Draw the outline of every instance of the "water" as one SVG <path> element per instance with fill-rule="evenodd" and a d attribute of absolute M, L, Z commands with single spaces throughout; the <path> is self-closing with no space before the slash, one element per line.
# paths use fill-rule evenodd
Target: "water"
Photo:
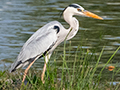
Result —
<path fill-rule="evenodd" d="M 102 0 L 98 1 L 94 0 L 85 0 L 87 1 L 81 0 L 46 0 L 42 1 L 38 0 L 3 0 L 1 1 L 0 2 L 0 70 L 4 70 L 4 66 L 10 66 L 10 65 L 16 58 L 22 46 L 29 37 L 38 29 L 47 23 L 51 21 L 57 20 L 61 22 L 65 27 L 68 27 L 67 23 L 62 19 L 64 18 L 60 18 L 60 12 L 68 5 L 72 3 L 77 3 L 81 5 L 86 9 L 106 19 L 104 20 L 99 20 L 83 17 L 78 17 L 77 15 L 77 18 L 80 22 L 80 29 L 76 36 L 72 39 L 70 40 L 71 42 L 72 47 L 71 52 L 74 56 L 74 52 L 79 44 L 82 37 L 82 48 L 90 50 L 95 50 L 95 54 L 98 55 L 101 51 L 104 45 L 105 49 L 101 60 L 100 63 L 101 66 L 105 66 L 104 65 L 113 53 L 120 45 L 120 11 L 119 13 L 120 7 L 120 2 L 116 0 L 117 1 L 111 0 Z M 114 65 L 118 68 L 120 67 L 119 63 L 120 57 L 120 49 L 115 56 L 110 64 L 110 65 Z M 58 54 L 58 62 L 62 62 L 62 61 L 59 57 L 59 55 L 63 54 L 63 44 L 62 44 L 55 50 Z M 39 60 L 35 63 L 35 67 L 41 69 L 43 66 L 44 61 L 43 60 Z M 119 74 L 116 76 L 119 77 Z"/>

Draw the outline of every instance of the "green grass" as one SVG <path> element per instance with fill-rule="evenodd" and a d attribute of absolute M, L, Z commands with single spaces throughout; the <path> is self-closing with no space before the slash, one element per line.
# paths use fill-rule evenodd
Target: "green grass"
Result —
<path fill-rule="evenodd" d="M 43 84 L 41 80 L 41 71 L 39 70 L 34 70 L 34 68 L 31 68 L 28 73 L 28 77 L 27 75 L 26 80 L 27 83 L 21 85 L 22 77 L 24 76 L 20 73 L 25 71 L 21 70 L 18 70 L 14 73 L 8 73 L 10 72 L 6 70 L 4 71 L 0 71 L 0 90 L 119 90 L 120 88 L 119 84 L 115 85 L 109 83 L 107 82 L 112 82 L 114 81 L 114 77 L 117 75 L 120 70 L 115 68 L 112 72 L 112 77 L 108 79 L 102 79 L 104 74 L 103 72 L 105 69 L 105 68 L 109 63 L 115 55 L 116 53 L 120 48 L 119 46 L 118 48 L 108 60 L 105 65 L 101 68 L 100 67 L 100 72 L 96 74 L 97 71 L 99 67 L 99 63 L 101 59 L 102 55 L 104 51 L 104 47 L 102 50 L 98 58 L 94 55 L 89 54 L 90 51 L 88 50 L 82 49 L 82 48 L 78 46 L 74 56 L 74 61 L 73 63 L 69 65 L 68 61 L 66 60 L 70 58 L 70 56 L 66 56 L 66 52 L 65 47 L 64 45 L 64 52 L 63 56 L 61 56 L 62 61 L 63 59 L 63 63 L 61 67 L 58 67 L 57 64 L 56 59 L 52 65 L 49 62 L 47 65 L 47 69 L 45 75 L 45 83 Z M 96 64 L 92 64 L 89 62 L 93 59 L 96 59 Z"/>

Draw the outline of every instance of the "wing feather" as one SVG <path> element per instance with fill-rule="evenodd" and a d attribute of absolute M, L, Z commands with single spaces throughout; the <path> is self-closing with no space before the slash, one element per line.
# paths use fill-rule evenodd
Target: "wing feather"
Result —
<path fill-rule="evenodd" d="M 47 50 L 52 46 L 50 45 L 53 45 L 57 40 L 57 35 L 55 30 L 54 29 L 54 25 L 59 25 L 60 23 L 56 21 L 52 21 L 54 22 L 51 22 L 47 24 L 34 33 L 26 42 L 23 46 L 16 60 L 12 65 L 10 71 L 14 70 L 15 69 L 20 66 L 21 67 L 22 65 L 21 64 L 29 59 L 36 57 L 36 56 L 41 54 L 41 55 Z"/>

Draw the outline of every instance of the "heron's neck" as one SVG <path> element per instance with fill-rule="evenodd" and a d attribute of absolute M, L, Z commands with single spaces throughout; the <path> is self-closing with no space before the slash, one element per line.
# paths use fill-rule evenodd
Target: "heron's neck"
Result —
<path fill-rule="evenodd" d="M 79 28 L 79 24 L 78 20 L 74 17 L 72 16 L 74 15 L 64 15 L 64 17 L 63 15 L 64 19 L 70 26 L 68 30 L 68 34 L 69 32 L 67 39 L 68 40 L 74 37 L 76 34 Z"/>

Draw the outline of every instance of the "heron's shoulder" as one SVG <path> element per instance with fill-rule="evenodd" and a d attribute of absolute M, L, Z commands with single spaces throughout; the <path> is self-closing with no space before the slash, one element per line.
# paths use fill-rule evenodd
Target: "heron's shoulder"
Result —
<path fill-rule="evenodd" d="M 39 33 L 44 33 L 44 34 L 48 32 L 48 31 L 52 31 L 54 28 L 54 26 L 59 26 L 57 27 L 62 28 L 63 27 L 61 23 L 57 21 L 52 21 L 46 24 L 35 32 L 35 33 L 39 34 L 37 33 L 41 34 Z"/>

